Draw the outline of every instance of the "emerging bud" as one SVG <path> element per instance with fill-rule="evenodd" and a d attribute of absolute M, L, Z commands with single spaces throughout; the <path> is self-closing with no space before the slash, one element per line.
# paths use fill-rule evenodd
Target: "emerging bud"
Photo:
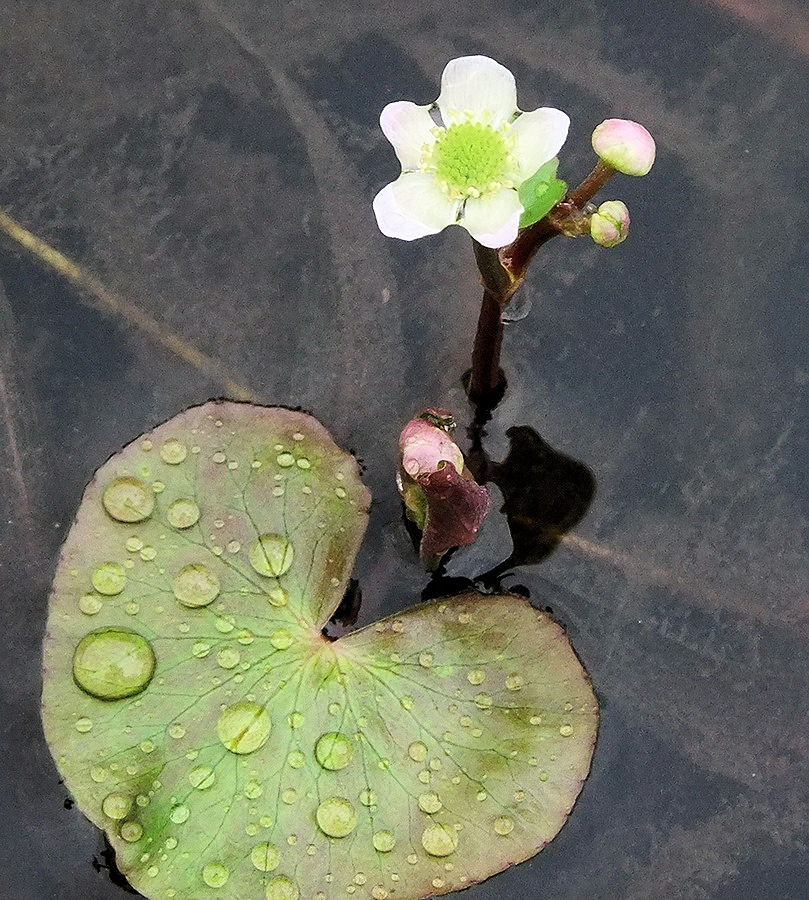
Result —
<path fill-rule="evenodd" d="M 428 475 L 438 470 L 440 462 L 451 463 L 459 473 L 464 469 L 464 458 L 460 449 L 443 427 L 433 423 L 441 420 L 436 414 L 444 411 L 425 410 L 419 416 L 410 421 L 400 435 L 401 464 L 404 470 L 411 478 L 416 479 L 421 475 Z M 451 416 L 445 414 L 451 423 Z"/>
<path fill-rule="evenodd" d="M 623 242 L 628 235 L 630 220 L 628 208 L 622 201 L 615 200 L 602 203 L 592 217 L 590 223 L 590 234 L 595 242 L 604 247 L 613 247 Z"/>
<path fill-rule="evenodd" d="M 462 452 L 448 434 L 455 425 L 451 414 L 439 409 L 426 409 L 407 424 L 400 437 L 400 466 L 397 475 L 397 482 L 408 516 L 421 533 L 419 550 L 423 565 L 429 570 L 435 569 L 444 554 L 455 547 L 472 544 L 490 507 L 489 488 L 477 484 L 465 464 Z"/>
<path fill-rule="evenodd" d="M 650 170 L 655 160 L 656 148 L 655 141 L 645 127 L 633 121 L 620 119 L 608 119 L 597 126 L 592 135 L 592 146 L 598 156 L 606 163 L 621 173 L 636 176 L 646 175 Z"/>

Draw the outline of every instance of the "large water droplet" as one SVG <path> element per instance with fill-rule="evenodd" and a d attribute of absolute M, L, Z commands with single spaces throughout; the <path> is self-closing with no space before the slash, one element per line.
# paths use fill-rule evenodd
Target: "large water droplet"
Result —
<path fill-rule="evenodd" d="M 133 808 L 133 801 L 131 796 L 119 792 L 115 792 L 106 796 L 102 802 L 102 810 L 105 815 L 111 819 L 116 820 L 124 820 Z"/>
<path fill-rule="evenodd" d="M 280 862 L 280 853 L 275 845 L 268 843 L 262 843 L 253 847 L 250 855 L 252 863 L 257 870 L 265 872 L 276 870 Z"/>
<path fill-rule="evenodd" d="M 115 562 L 104 562 L 95 569 L 91 576 L 91 581 L 93 586 L 98 593 L 107 596 L 113 596 L 121 593 L 126 585 L 126 575 L 124 567 L 120 564 Z"/>
<path fill-rule="evenodd" d="M 173 579 L 173 593 L 177 600 L 187 607 L 196 608 L 207 606 L 219 595 L 220 589 L 219 579 L 213 571 L 203 564 L 192 564 L 184 567 Z"/>
<path fill-rule="evenodd" d="M 453 853 L 457 848 L 457 835 L 454 829 L 450 826 L 438 823 L 432 823 L 424 829 L 421 839 L 422 845 L 428 854 L 437 857 L 444 857 Z"/>
<path fill-rule="evenodd" d="M 297 884 L 289 878 L 283 875 L 279 875 L 270 880 L 267 884 L 265 890 L 265 894 L 266 900 L 298 900 L 300 893 Z"/>
<path fill-rule="evenodd" d="M 227 867 L 221 863 L 216 862 L 206 864 L 202 871 L 202 879 L 206 885 L 212 888 L 218 888 L 224 886 L 229 878 L 229 871 Z"/>
<path fill-rule="evenodd" d="M 249 560 L 255 571 L 264 576 L 271 577 L 279 577 L 288 571 L 292 564 L 294 556 L 292 544 L 279 534 L 263 534 L 251 543 L 248 553 Z"/>
<path fill-rule="evenodd" d="M 179 498 L 171 503 L 168 508 L 166 514 L 168 520 L 171 525 L 178 529 L 186 529 L 191 527 L 197 523 L 200 517 L 200 508 L 196 502 L 187 498 Z"/>
<path fill-rule="evenodd" d="M 114 519 L 121 522 L 131 523 L 143 521 L 152 514 L 154 507 L 154 496 L 151 487 L 135 477 L 125 476 L 116 479 L 108 485 L 103 494 L 102 501 L 107 512 Z"/>
<path fill-rule="evenodd" d="M 181 463 L 187 458 L 187 448 L 185 444 L 179 440 L 175 439 L 167 439 L 162 445 L 160 451 L 161 460 L 171 465 L 176 465 Z"/>
<path fill-rule="evenodd" d="M 323 801 L 318 807 L 316 813 L 317 822 L 322 831 L 330 837 L 341 838 L 346 836 L 353 831 L 357 823 L 357 816 L 355 808 L 349 800 L 343 797 L 335 796 Z"/>
<path fill-rule="evenodd" d="M 318 762 L 324 769 L 335 771 L 345 768 L 352 759 L 354 748 L 349 738 L 344 734 L 337 732 L 330 732 L 323 735 L 317 740 L 315 748 L 315 755 Z"/>
<path fill-rule="evenodd" d="M 73 676 L 77 685 L 88 694 L 103 700 L 117 700 L 135 695 L 144 690 L 151 680 L 155 669 L 155 655 L 148 641 L 140 635 L 124 629 L 106 628 L 89 633 L 78 644 L 73 657 Z"/>
<path fill-rule="evenodd" d="M 266 708 L 252 701 L 241 701 L 226 708 L 221 714 L 217 723 L 217 733 L 224 746 L 234 754 L 247 754 L 253 752 L 265 744 L 271 731 L 271 720 Z"/>

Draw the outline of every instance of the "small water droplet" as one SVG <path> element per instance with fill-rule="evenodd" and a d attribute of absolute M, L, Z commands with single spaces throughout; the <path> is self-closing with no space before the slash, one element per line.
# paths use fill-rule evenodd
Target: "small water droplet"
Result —
<path fill-rule="evenodd" d="M 286 452 L 282 452 L 277 456 L 276 461 L 279 466 L 283 468 L 289 468 L 293 466 L 295 462 L 295 459 L 292 453 Z"/>
<path fill-rule="evenodd" d="M 539 770 L 538 777 L 541 782 L 547 782 L 549 778 L 548 772 L 544 770 Z"/>
<path fill-rule="evenodd" d="M 263 534 L 252 542 L 248 551 L 249 561 L 256 572 L 267 577 L 278 577 L 286 573 L 291 567 L 294 557 L 293 545 L 279 534 Z"/>
<path fill-rule="evenodd" d="M 119 832 L 122 839 L 130 843 L 133 843 L 139 841 L 143 834 L 143 829 L 139 822 L 129 821 L 122 824 Z"/>
<path fill-rule="evenodd" d="M 155 559 L 157 555 L 157 552 L 155 548 L 150 546 L 146 546 L 142 548 L 139 554 L 140 558 L 144 561 L 151 561 Z"/>
<path fill-rule="evenodd" d="M 377 885 L 373 888 L 371 893 L 373 900 L 386 900 L 389 896 L 389 892 L 382 885 Z"/>
<path fill-rule="evenodd" d="M 207 790 L 215 783 L 216 776 L 212 768 L 208 766 L 198 766 L 189 773 L 188 778 L 191 785 L 198 790 Z"/>
<path fill-rule="evenodd" d="M 287 788 L 282 792 L 281 797 L 282 800 L 285 804 L 290 805 L 294 804 L 298 798 L 298 794 L 296 790 L 292 788 Z"/>
<path fill-rule="evenodd" d="M 513 673 L 506 677 L 506 685 L 509 691 L 517 691 L 522 689 L 524 682 L 523 676 L 518 673 Z"/>
<path fill-rule="evenodd" d="M 213 571 L 203 564 L 192 564 L 184 567 L 173 579 L 173 594 L 179 602 L 187 607 L 196 608 L 207 606 L 215 600 L 220 591 L 219 579 Z"/>
<path fill-rule="evenodd" d="M 266 900 L 298 900 L 300 893 L 297 884 L 285 875 L 280 875 L 275 877 L 267 883 L 265 890 L 265 896 Z"/>
<path fill-rule="evenodd" d="M 286 628 L 280 628 L 273 631 L 270 635 L 269 639 L 272 646 L 279 650 L 286 650 L 292 645 L 293 641 L 291 633 Z"/>
<path fill-rule="evenodd" d="M 286 591 L 281 586 L 277 586 L 268 591 L 268 598 L 271 605 L 279 607 L 285 606 L 288 601 L 288 596 Z"/>
<path fill-rule="evenodd" d="M 190 810 L 188 806 L 184 804 L 178 804 L 173 807 L 169 815 L 172 822 L 176 824 L 183 824 L 190 818 Z"/>
<path fill-rule="evenodd" d="M 418 799 L 418 804 L 421 811 L 429 814 L 433 814 L 439 811 L 443 805 L 437 793 L 433 791 L 429 791 L 421 794 Z"/>
<path fill-rule="evenodd" d="M 98 596 L 91 594 L 86 594 L 79 599 L 78 605 L 81 612 L 88 616 L 96 615 L 103 608 L 103 602 Z"/>
<path fill-rule="evenodd" d="M 202 879 L 207 886 L 213 888 L 218 888 L 224 886 L 229 878 L 229 870 L 225 865 L 219 862 L 213 862 L 205 865 L 202 871 Z"/>
<path fill-rule="evenodd" d="M 471 685 L 479 685 L 485 680 L 486 674 L 483 670 L 479 669 L 472 669 L 467 675 L 467 679 Z"/>
<path fill-rule="evenodd" d="M 302 751 L 298 750 L 292 750 L 287 757 L 287 762 L 290 767 L 296 769 L 301 769 L 305 762 L 305 757 Z"/>
<path fill-rule="evenodd" d="M 360 792 L 359 798 L 362 805 L 369 807 L 375 805 L 376 801 L 376 795 L 374 791 L 370 789 L 365 789 Z"/>
<path fill-rule="evenodd" d="M 160 449 L 160 455 L 162 460 L 168 464 L 173 465 L 177 465 L 183 462 L 187 456 L 187 448 L 185 444 L 179 440 L 171 438 L 164 441 Z"/>
<path fill-rule="evenodd" d="M 276 869 L 280 862 L 280 853 L 277 847 L 270 843 L 260 843 L 252 848 L 250 856 L 253 866 L 258 870 L 264 872 L 272 871 Z"/>
<path fill-rule="evenodd" d="M 196 502 L 187 498 L 179 498 L 171 503 L 167 509 L 166 514 L 169 524 L 180 530 L 190 528 L 198 522 L 200 517 L 200 508 Z"/>
<path fill-rule="evenodd" d="M 412 696 L 406 695 L 400 699 L 400 703 L 403 708 L 408 711 L 412 709 L 414 704 L 414 700 Z"/>
<path fill-rule="evenodd" d="M 224 647 L 217 652 L 217 662 L 219 666 L 226 670 L 234 668 L 240 662 L 240 654 L 237 649 L 230 647 Z"/>
<path fill-rule="evenodd" d="M 92 585 L 98 593 L 107 596 L 112 596 L 120 594 L 123 590 L 126 584 L 126 574 L 124 568 L 121 564 L 112 561 L 100 564 L 93 572 L 91 578 Z"/>
<path fill-rule="evenodd" d="M 444 857 L 453 853 L 457 848 L 458 840 L 456 831 L 448 825 L 433 822 L 424 829 L 421 839 L 422 845 L 428 854 L 437 857 Z"/>
<path fill-rule="evenodd" d="M 225 453 L 221 451 L 216 451 L 212 457 L 214 463 L 220 464 L 225 462 L 227 457 Z"/>
<path fill-rule="evenodd" d="M 170 736 L 175 739 L 179 739 L 183 738 L 186 734 L 186 729 L 181 723 L 175 723 L 170 726 L 169 731 Z"/>
<path fill-rule="evenodd" d="M 433 653 L 429 652 L 424 652 L 419 655 L 418 660 L 419 664 L 423 667 L 428 668 L 432 667 L 434 664 L 434 657 Z"/>
<path fill-rule="evenodd" d="M 374 848 L 379 852 L 386 853 L 392 851 L 395 845 L 396 841 L 395 835 L 390 830 L 380 830 L 373 833 L 372 841 Z"/>
<path fill-rule="evenodd" d="M 262 783 L 255 779 L 251 779 L 246 784 L 244 788 L 244 794 L 249 799 L 258 799 L 263 793 L 263 787 Z"/>
<path fill-rule="evenodd" d="M 102 501 L 107 513 L 114 519 L 121 522 L 131 523 L 143 521 L 152 514 L 154 507 L 154 498 L 152 489 L 146 484 L 137 478 L 129 476 L 125 476 L 116 479 L 108 485 L 103 494 Z"/>
<path fill-rule="evenodd" d="M 533 715 L 535 716 L 531 716 L 529 720 L 530 724 L 535 726 L 542 723 L 542 717 L 538 715 Z"/>
<path fill-rule="evenodd" d="M 317 741 L 315 747 L 315 756 L 319 764 L 325 769 L 335 771 L 345 768 L 350 762 L 353 756 L 354 749 L 350 739 L 344 734 L 337 732 L 329 732 L 322 735 Z"/>
<path fill-rule="evenodd" d="M 311 467 L 311 463 L 309 459 L 305 457 L 299 457 L 296 461 L 297 467 L 303 470 L 309 470 Z"/>
<path fill-rule="evenodd" d="M 109 774 L 105 768 L 101 766 L 93 766 L 90 771 L 90 778 L 96 783 L 103 783 L 107 778 Z"/>
<path fill-rule="evenodd" d="M 193 643 L 191 650 L 192 656 L 199 659 L 206 657 L 210 653 L 211 645 L 206 642 L 201 641 Z"/>
<path fill-rule="evenodd" d="M 268 740 L 271 729 L 271 720 L 266 708 L 254 702 L 245 700 L 227 707 L 220 715 L 217 725 L 217 733 L 223 745 L 230 751 L 237 754 L 246 754 L 251 753 L 263 746 Z"/>
<path fill-rule="evenodd" d="M 482 709 L 486 709 L 491 708 L 492 704 L 492 699 L 490 695 L 484 692 L 481 692 L 476 695 L 474 699 L 475 704 L 478 708 Z"/>
<path fill-rule="evenodd" d="M 303 714 L 298 711 L 293 711 L 288 717 L 288 723 L 290 727 L 294 729 L 299 728 L 304 724 L 304 718 Z"/>
<path fill-rule="evenodd" d="M 352 803 L 344 797 L 335 796 L 327 799 L 320 803 L 316 812 L 316 819 L 319 827 L 328 836 L 338 838 L 345 837 L 353 831 L 357 823 L 357 816 L 356 811 Z"/>
<path fill-rule="evenodd" d="M 428 748 L 422 741 L 416 741 L 411 743 L 408 749 L 408 753 L 411 759 L 417 762 L 421 762 L 425 760 L 428 754 Z"/>
<path fill-rule="evenodd" d="M 115 792 L 107 795 L 102 802 L 102 812 L 109 818 L 115 820 L 123 820 L 131 812 L 133 805 L 133 801 L 131 796 L 119 792 Z"/>
<path fill-rule="evenodd" d="M 559 729 L 560 735 L 564 737 L 569 737 L 573 735 L 574 731 L 572 725 L 568 724 L 563 724 Z"/>
<path fill-rule="evenodd" d="M 144 547 L 144 542 L 138 537 L 134 536 L 127 539 L 125 543 L 125 549 L 130 552 L 134 553 L 139 551 Z"/>
<path fill-rule="evenodd" d="M 103 700 L 117 700 L 133 696 L 143 691 L 152 679 L 156 662 L 154 653 L 148 641 L 140 635 L 124 629 L 107 628 L 94 631 L 85 636 L 78 644 L 73 657 L 73 676 L 77 685 L 88 694 Z"/>

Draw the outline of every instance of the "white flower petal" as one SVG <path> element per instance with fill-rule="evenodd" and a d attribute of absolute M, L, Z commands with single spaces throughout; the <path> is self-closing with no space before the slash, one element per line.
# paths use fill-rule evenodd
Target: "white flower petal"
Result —
<path fill-rule="evenodd" d="M 515 142 L 514 154 L 517 161 L 517 179 L 520 183 L 533 175 L 540 167 L 556 156 L 566 140 L 570 123 L 569 117 L 562 111 L 552 108 L 540 108 L 534 111 L 522 113 L 513 124 L 510 130 Z"/>
<path fill-rule="evenodd" d="M 451 60 L 442 73 L 441 92 L 437 102 L 444 123 L 448 125 L 463 121 L 467 112 L 480 119 L 487 119 L 495 127 L 509 120 L 517 110 L 515 78 L 509 70 L 495 61 L 485 56 L 468 56 Z"/>
<path fill-rule="evenodd" d="M 477 199 L 471 197 L 466 203 L 461 223 L 480 244 L 492 248 L 499 248 L 507 245 L 516 239 L 519 227 L 519 222 L 523 209 L 516 190 L 505 188 Z"/>
<path fill-rule="evenodd" d="M 436 125 L 430 116 L 428 106 L 420 106 L 408 101 L 396 101 L 385 106 L 380 116 L 380 125 L 383 132 L 392 145 L 404 171 L 418 169 L 423 148 L 434 144 L 436 139 L 432 132 Z"/>
<path fill-rule="evenodd" d="M 405 173 L 400 178 L 384 187 L 376 196 L 373 203 L 378 225 L 384 235 L 405 240 L 412 240 L 431 234 L 435 234 L 456 221 L 459 202 L 449 200 L 440 187 L 434 173 Z"/>

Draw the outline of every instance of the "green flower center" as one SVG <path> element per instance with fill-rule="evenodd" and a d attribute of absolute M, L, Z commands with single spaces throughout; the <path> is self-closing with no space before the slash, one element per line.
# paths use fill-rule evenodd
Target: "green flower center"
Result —
<path fill-rule="evenodd" d="M 509 160 L 509 147 L 503 133 L 486 124 L 471 122 L 464 122 L 452 126 L 442 133 L 434 146 L 431 161 L 439 181 L 445 185 L 448 193 L 455 196 L 477 196 L 502 185 L 506 178 Z"/>

